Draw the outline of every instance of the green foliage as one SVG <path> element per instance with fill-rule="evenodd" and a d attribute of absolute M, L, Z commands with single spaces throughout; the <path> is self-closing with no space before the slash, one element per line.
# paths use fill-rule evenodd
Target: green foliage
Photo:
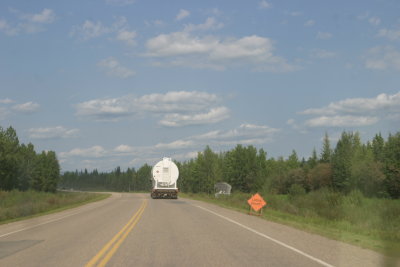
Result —
<path fill-rule="evenodd" d="M 307 167 L 311 168 L 311 169 L 315 167 L 317 165 L 318 161 L 317 153 L 315 147 L 312 152 L 312 156 L 308 159 L 307 163 Z"/>
<path fill-rule="evenodd" d="M 265 180 L 265 176 L 266 172 L 265 167 L 266 153 L 262 150 L 258 151 L 254 146 L 243 147 L 242 145 L 237 145 L 234 149 L 226 153 L 225 157 L 223 162 L 225 166 L 224 171 L 225 180 L 232 185 L 233 189 L 245 192 L 254 192 L 258 190 L 263 184 Z"/>
<path fill-rule="evenodd" d="M 319 163 L 313 168 L 309 171 L 308 176 L 308 180 L 310 184 L 311 190 L 317 190 L 324 187 L 332 187 L 332 168 L 331 164 L 327 163 Z"/>
<path fill-rule="evenodd" d="M 37 214 L 46 212 L 57 209 L 60 209 L 73 206 L 82 203 L 86 203 L 90 201 L 98 200 L 99 198 L 103 198 L 107 195 L 102 195 L 90 193 L 66 192 L 48 193 L 50 192 L 41 192 L 30 190 L 23 192 L 17 190 L 7 191 L 0 191 L 0 223 L 18 218 L 30 216 Z"/>
<path fill-rule="evenodd" d="M 314 148 L 310 159 L 300 161 L 295 149 L 287 159 L 280 157 L 276 159 L 267 157 L 267 153 L 262 149 L 257 150 L 254 146 L 237 145 L 234 149 L 217 154 L 208 146 L 193 159 L 183 162 L 176 162 L 180 173 L 178 181 L 178 188 L 183 192 L 214 194 L 214 184 L 218 182 L 226 182 L 232 185 L 232 191 L 249 193 L 262 192 L 293 195 L 292 190 L 300 188 L 311 193 L 318 191 L 315 195 L 310 194 L 316 198 L 326 198 L 320 205 L 331 199 L 336 199 L 341 194 L 345 195 L 355 190 L 368 197 L 385 197 L 400 198 L 400 134 L 390 135 L 387 142 L 378 134 L 371 143 L 362 144 L 358 133 L 348 132 L 343 132 L 334 150 L 331 149 L 328 135 L 326 133 L 323 142 L 323 147 L 319 158 Z M 121 171 L 119 167 L 110 173 L 98 173 L 95 169 L 91 174 L 87 171 L 65 172 L 59 186 L 70 188 L 89 190 L 104 190 L 123 191 L 134 190 L 138 191 L 149 190 L 151 185 L 149 181 L 151 167 L 146 164 L 137 171 L 129 169 L 125 172 Z M 326 217 L 332 217 L 338 211 L 334 208 L 330 208 L 333 214 L 327 214 Z"/>
<path fill-rule="evenodd" d="M 151 173 L 152 167 L 147 164 L 146 164 L 139 168 L 138 170 L 135 179 L 136 177 L 137 186 L 135 189 L 138 191 L 149 191 L 151 188 Z"/>
<path fill-rule="evenodd" d="M 384 159 L 383 161 L 385 166 L 385 170 L 386 178 L 384 182 L 386 190 L 392 198 L 400 198 L 400 131 L 394 135 L 390 135 L 384 147 Z"/>
<path fill-rule="evenodd" d="M 60 174 L 60 167 L 54 151 L 43 152 L 37 155 L 32 144 L 25 145 L 19 143 L 16 131 L 11 127 L 5 130 L 0 127 L 0 190 L 11 190 L 16 189 L 24 191 L 30 189 L 34 189 L 38 191 L 54 192 L 56 189 Z"/>
<path fill-rule="evenodd" d="M 354 186 L 354 181 L 351 180 L 351 172 L 353 156 L 360 147 L 361 145 L 359 135 L 358 133 L 347 132 L 343 132 L 338 142 L 334 153 L 332 157 L 333 177 L 333 187 L 337 190 L 344 192 L 349 192 Z"/>
<path fill-rule="evenodd" d="M 297 151 L 293 150 L 291 155 L 288 157 L 287 164 L 290 170 L 291 169 L 295 169 L 300 167 L 300 163 L 296 152 Z"/>
<path fill-rule="evenodd" d="M 297 227 L 328 236 L 328 237 L 353 243 L 360 246 L 370 248 L 389 255 L 399 257 L 400 249 L 400 200 L 369 198 L 364 197 L 361 191 L 357 190 L 353 190 L 347 195 L 335 192 L 328 188 L 324 188 L 304 194 L 297 194 L 293 197 L 286 195 L 271 194 L 270 192 L 260 192 L 267 203 L 262 216 L 267 219 L 285 223 Z M 222 206 L 232 208 L 244 212 L 248 212 L 249 208 L 246 200 L 250 198 L 250 194 L 237 192 L 228 197 L 216 198 L 212 196 L 203 194 L 185 195 L 196 199 L 208 201 Z M 298 187 L 295 184 L 293 188 Z"/>
<path fill-rule="evenodd" d="M 59 184 L 60 188 L 79 190 L 106 191 L 126 192 L 131 191 L 149 191 L 151 187 L 151 167 L 146 164 L 137 170 L 136 172 L 134 168 L 129 168 L 123 172 L 119 166 L 109 173 L 99 173 L 96 168 L 91 172 L 89 172 L 85 169 L 84 171 L 66 172 L 62 175 Z"/>
<path fill-rule="evenodd" d="M 296 199 L 297 197 L 305 195 L 306 193 L 305 188 L 298 184 L 292 184 L 290 188 L 289 189 L 289 193 L 288 195 L 290 200 Z"/>
<path fill-rule="evenodd" d="M 324 163 L 330 163 L 331 161 L 332 154 L 332 150 L 330 146 L 330 142 L 329 137 L 327 133 L 326 132 L 323 141 L 323 146 L 321 154 L 321 162 Z"/>
<path fill-rule="evenodd" d="M 7 128 L 9 129 L 3 130 L 0 126 L 0 189 L 11 190 L 17 187 L 18 183 L 18 179 L 17 175 L 18 169 L 19 145 L 19 141 L 15 131 L 12 127 Z"/>

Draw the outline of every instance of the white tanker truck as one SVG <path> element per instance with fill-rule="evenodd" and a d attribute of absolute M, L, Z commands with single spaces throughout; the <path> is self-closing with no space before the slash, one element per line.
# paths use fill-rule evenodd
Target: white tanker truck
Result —
<path fill-rule="evenodd" d="M 174 162 L 169 158 L 164 157 L 163 159 L 153 166 L 152 171 L 152 183 L 151 198 L 171 198 L 178 199 L 178 194 L 177 181 L 179 176 L 179 172 L 178 168 Z"/>

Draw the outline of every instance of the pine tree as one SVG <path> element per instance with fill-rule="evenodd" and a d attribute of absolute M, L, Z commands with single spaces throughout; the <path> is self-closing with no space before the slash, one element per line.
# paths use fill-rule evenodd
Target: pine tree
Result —
<path fill-rule="evenodd" d="M 327 132 L 325 132 L 325 135 L 323 141 L 323 147 L 322 149 L 320 162 L 325 163 L 330 163 L 331 161 L 332 154 L 332 150 L 330 146 L 330 141 Z"/>
<path fill-rule="evenodd" d="M 385 142 L 382 136 L 381 137 L 381 133 L 377 134 L 376 134 L 372 141 L 372 148 L 375 160 L 378 161 L 383 162 L 384 160 L 385 155 L 384 154 L 384 146 Z"/>

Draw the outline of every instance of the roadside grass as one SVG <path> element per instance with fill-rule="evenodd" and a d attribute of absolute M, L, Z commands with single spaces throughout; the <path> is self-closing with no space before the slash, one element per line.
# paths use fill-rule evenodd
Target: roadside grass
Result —
<path fill-rule="evenodd" d="M 80 192 L 68 192 L 60 191 L 56 193 L 51 193 L 32 191 L 21 192 L 16 190 L 11 191 L 0 191 L 0 224 L 3 224 L 24 219 L 43 215 L 61 211 L 67 209 L 73 208 L 85 204 L 101 200 L 110 196 L 110 194 L 103 194 Z"/>
<path fill-rule="evenodd" d="M 278 195 L 269 193 L 260 193 L 268 204 L 263 210 L 262 218 L 295 227 L 299 229 L 318 234 L 365 248 L 371 249 L 389 256 L 398 258 L 400 254 L 400 200 L 396 200 L 372 198 L 365 198 L 359 191 L 355 191 L 345 196 L 325 189 L 317 191 L 301 194 Z M 249 206 L 246 201 L 251 197 L 251 194 L 236 192 L 229 196 L 221 196 L 215 199 L 214 195 L 200 194 L 190 194 L 180 193 L 180 196 L 212 203 L 245 213 L 249 213 Z"/>

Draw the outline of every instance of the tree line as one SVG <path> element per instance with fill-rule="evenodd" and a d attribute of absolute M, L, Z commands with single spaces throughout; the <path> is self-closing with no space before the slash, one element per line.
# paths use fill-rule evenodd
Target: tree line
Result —
<path fill-rule="evenodd" d="M 60 177 L 60 167 L 55 151 L 43 151 L 40 153 L 36 153 L 33 144 L 29 143 L 28 145 L 20 144 L 16 131 L 11 127 L 4 129 L 0 126 L 0 190 L 4 190 L 8 191 L 16 189 L 17 190 L 24 191 L 32 189 L 37 191 L 54 192 L 56 191 L 58 182 Z"/>
<path fill-rule="evenodd" d="M 96 169 L 90 172 L 86 169 L 82 171 L 77 170 L 73 172 L 69 171 L 63 173 L 59 185 L 60 189 L 65 189 L 97 191 L 115 191 L 119 192 L 140 191 L 150 191 L 151 187 L 151 171 L 152 167 L 147 164 L 145 164 L 137 170 L 134 168 L 129 168 L 125 171 L 121 171 L 120 167 L 115 168 L 112 172 L 100 172 Z"/>
<path fill-rule="evenodd" d="M 389 134 L 388 138 L 384 139 L 381 134 L 376 134 L 372 140 L 366 143 L 362 143 L 358 132 L 349 132 L 343 131 L 335 147 L 331 147 L 329 136 L 325 134 L 320 154 L 314 149 L 311 156 L 307 159 L 300 159 L 294 149 L 288 158 L 267 158 L 267 152 L 262 149 L 258 149 L 251 145 L 247 146 L 237 145 L 234 149 L 224 152 L 216 153 L 208 146 L 193 159 L 182 162 L 176 162 L 180 172 L 178 186 L 182 192 L 201 192 L 210 194 L 214 192 L 214 185 L 218 182 L 226 182 L 232 185 L 232 191 L 251 192 L 271 192 L 281 194 L 286 194 L 293 190 L 308 192 L 324 188 L 347 194 L 352 191 L 357 190 L 369 197 L 381 197 L 400 198 L 400 132 L 393 135 Z M 0 126 L 0 190 L 11 190 L 15 189 L 23 191 L 33 189 L 38 191 L 55 192 L 57 188 L 71 188 L 81 190 L 134 191 L 148 191 L 151 187 L 151 166 L 145 164 L 137 170 L 130 168 L 123 172 L 119 166 L 111 172 L 98 172 L 96 169 L 90 172 L 86 170 L 63 173 L 60 178 L 60 166 L 54 151 L 44 151 L 37 153 L 34 148 L 33 144 L 20 144 L 16 131 L 11 127 L 4 129 Z"/>
<path fill-rule="evenodd" d="M 358 132 L 348 132 L 344 131 L 341 135 L 335 147 L 332 147 L 328 135 L 324 137 L 321 151 L 319 153 L 314 149 L 311 156 L 307 159 L 300 159 L 294 149 L 289 157 L 268 158 L 265 149 L 258 149 L 251 145 L 247 146 L 237 145 L 234 149 L 224 152 L 216 153 L 208 146 L 193 159 L 183 162 L 176 162 L 180 172 L 178 186 L 182 192 L 204 193 L 214 194 L 214 185 L 218 182 L 226 182 L 232 185 L 232 191 L 251 192 L 259 191 L 286 194 L 294 190 L 305 192 L 315 191 L 323 188 L 346 194 L 357 189 L 368 197 L 400 198 L 400 132 L 389 136 L 386 140 L 378 133 L 370 142 L 362 143 Z M 124 172 L 118 167 L 110 173 L 100 173 L 96 170 L 86 171 L 65 172 L 62 176 L 60 183 L 63 187 L 87 190 L 138 191 L 148 191 L 151 187 L 151 166 L 146 164 L 137 170 L 130 168 Z"/>
<path fill-rule="evenodd" d="M 380 134 L 376 134 L 372 141 L 362 144 L 358 132 L 348 132 L 344 131 L 333 149 L 327 134 L 325 135 L 321 152 L 318 154 L 314 148 L 312 156 L 307 159 L 299 159 L 295 149 L 287 159 L 282 158 L 267 158 L 267 153 L 262 149 L 257 150 L 254 146 L 246 146 L 238 145 L 232 150 L 221 153 L 215 153 L 207 146 L 203 152 L 198 153 L 197 158 L 182 163 L 178 163 L 180 172 L 179 184 L 182 191 L 212 193 L 216 182 L 224 181 L 232 185 L 232 190 L 244 192 L 272 192 L 280 194 L 286 194 L 293 190 L 308 192 L 326 188 L 345 194 L 355 190 L 361 191 L 366 197 L 381 197 L 400 198 L 400 131 L 394 135 L 390 134 L 386 141 Z"/>

